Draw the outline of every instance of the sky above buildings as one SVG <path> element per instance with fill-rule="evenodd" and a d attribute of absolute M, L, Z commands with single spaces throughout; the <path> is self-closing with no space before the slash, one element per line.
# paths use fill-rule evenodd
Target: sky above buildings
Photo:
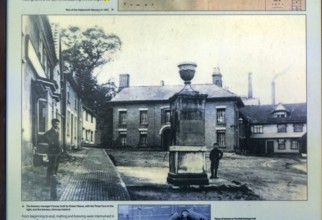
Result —
<path fill-rule="evenodd" d="M 118 85 L 119 74 L 124 73 L 130 74 L 130 86 L 160 85 L 160 81 L 164 80 L 166 85 L 184 85 L 178 74 L 178 64 L 185 61 L 192 61 L 198 65 L 193 83 L 212 83 L 212 75 L 214 67 L 219 67 L 223 78 L 223 87 L 241 96 L 248 94 L 248 73 L 252 71 L 253 96 L 259 98 L 262 104 L 270 104 L 272 100 L 271 91 L 271 82 L 275 77 L 276 102 L 288 103 L 301 102 L 306 102 L 306 37 L 305 16 L 287 16 L 271 15 L 267 16 L 249 15 L 236 15 L 232 16 L 224 15 L 206 15 L 188 16 L 184 15 L 162 16 L 153 15 L 149 16 L 50 16 L 50 21 L 57 23 L 62 27 L 77 26 L 83 29 L 97 25 L 102 28 L 108 33 L 113 33 L 119 36 L 123 43 L 121 50 L 113 56 L 113 61 L 107 64 L 96 72 L 99 82 L 103 83 L 112 77 Z"/>

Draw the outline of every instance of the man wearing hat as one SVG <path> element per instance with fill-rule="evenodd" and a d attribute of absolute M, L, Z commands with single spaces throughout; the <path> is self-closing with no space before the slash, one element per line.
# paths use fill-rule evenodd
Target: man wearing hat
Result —
<path fill-rule="evenodd" d="M 57 119 L 52 119 L 51 123 L 52 125 L 51 129 L 47 131 L 44 135 L 44 139 L 47 144 L 48 142 L 48 161 L 49 159 L 47 170 L 46 179 L 48 184 L 52 183 L 50 182 L 52 181 L 56 181 L 54 182 L 58 183 L 57 178 L 57 172 L 59 164 L 59 157 L 61 153 L 61 150 L 59 142 L 59 125 L 60 121 Z"/>
<path fill-rule="evenodd" d="M 219 165 L 220 158 L 221 160 L 223 156 L 223 152 L 217 148 L 219 147 L 218 143 L 214 143 L 213 145 L 214 147 L 210 152 L 209 159 L 210 157 L 211 163 L 211 174 L 210 178 L 212 179 L 214 178 L 218 178 L 217 176 L 217 172 Z"/>

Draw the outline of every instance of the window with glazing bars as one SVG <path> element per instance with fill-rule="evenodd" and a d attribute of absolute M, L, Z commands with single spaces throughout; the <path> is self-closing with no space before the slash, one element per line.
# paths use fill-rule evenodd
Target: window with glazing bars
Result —
<path fill-rule="evenodd" d="M 39 100 L 38 103 L 38 132 L 46 132 L 47 126 L 46 127 L 47 115 L 47 101 L 45 100 Z"/>
<path fill-rule="evenodd" d="M 263 133 L 263 125 L 254 125 L 251 127 L 252 133 L 256 134 L 257 133 Z"/>
<path fill-rule="evenodd" d="M 285 150 L 286 148 L 285 143 L 285 139 L 278 139 L 278 149 L 281 150 Z"/>
<path fill-rule="evenodd" d="M 299 141 L 297 140 L 292 140 L 291 143 L 291 149 L 299 149 Z"/>
<path fill-rule="evenodd" d="M 125 132 L 119 132 L 119 138 L 121 146 L 126 146 L 127 142 L 127 133 Z"/>
<path fill-rule="evenodd" d="M 168 109 L 163 109 L 161 112 L 161 123 L 164 124 L 170 124 L 170 110 Z"/>
<path fill-rule="evenodd" d="M 217 109 L 216 120 L 218 125 L 219 124 L 224 124 L 226 122 L 225 119 L 225 109 Z"/>
<path fill-rule="evenodd" d="M 119 125 L 126 125 L 127 124 L 126 120 L 127 116 L 127 112 L 125 111 L 120 111 L 119 114 Z"/>
<path fill-rule="evenodd" d="M 220 147 L 224 147 L 225 145 L 225 131 L 223 130 L 219 130 L 221 131 L 217 131 L 217 143 L 218 143 Z"/>
<path fill-rule="evenodd" d="M 140 131 L 139 141 L 139 145 L 142 146 L 147 146 L 147 131 Z"/>
<path fill-rule="evenodd" d="M 148 112 L 146 111 L 140 111 L 140 125 L 147 125 L 148 123 Z"/>
<path fill-rule="evenodd" d="M 277 127 L 277 132 L 279 133 L 283 133 L 287 132 L 287 125 L 285 124 L 278 124 Z"/>
<path fill-rule="evenodd" d="M 293 131 L 296 132 L 303 132 L 303 129 L 304 125 L 300 123 L 298 124 L 293 124 Z"/>

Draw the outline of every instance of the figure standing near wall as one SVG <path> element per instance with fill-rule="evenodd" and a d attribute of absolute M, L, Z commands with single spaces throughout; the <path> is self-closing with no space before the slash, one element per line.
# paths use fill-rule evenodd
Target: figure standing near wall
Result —
<path fill-rule="evenodd" d="M 210 178 L 212 179 L 214 178 L 218 178 L 217 173 L 217 171 L 219 166 L 219 162 L 222 158 L 223 157 L 223 153 L 222 151 L 218 149 L 218 143 L 214 143 L 213 145 L 214 147 L 210 152 L 209 159 L 210 157 L 211 163 L 211 174 Z"/>
<path fill-rule="evenodd" d="M 60 121 L 57 119 L 52 119 L 51 123 L 52 125 L 51 129 L 47 131 L 44 135 L 44 139 L 48 145 L 48 161 L 49 159 L 47 170 L 46 179 L 48 184 L 51 184 L 53 180 L 56 183 L 58 183 L 57 178 L 57 172 L 59 164 L 59 158 L 61 153 L 61 149 L 59 143 L 59 125 Z"/>

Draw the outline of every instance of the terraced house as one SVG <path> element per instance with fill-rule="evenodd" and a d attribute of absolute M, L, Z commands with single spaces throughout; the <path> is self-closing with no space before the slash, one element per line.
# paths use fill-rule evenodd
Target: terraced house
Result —
<path fill-rule="evenodd" d="M 47 130 L 51 128 L 51 121 L 54 117 L 60 120 L 60 143 L 65 151 L 79 147 L 82 140 L 86 140 L 90 143 L 95 143 L 96 121 L 95 116 L 91 113 L 90 123 L 85 116 L 83 121 L 83 114 L 88 114 L 88 109 L 83 108 L 82 98 L 76 81 L 73 73 L 66 73 L 62 71 L 61 57 L 60 34 L 59 26 L 55 24 L 51 24 L 47 16 L 41 15 L 31 15 L 29 16 L 23 16 L 22 41 L 22 122 L 22 160 L 24 164 L 29 165 L 33 163 L 35 165 L 47 160 L 47 153 L 41 150 L 43 143 L 42 136 Z"/>
<path fill-rule="evenodd" d="M 56 118 L 61 119 L 61 85 L 60 87 L 61 74 L 57 56 L 55 52 L 55 43 L 49 21 L 46 16 L 23 16 L 22 43 L 22 123 L 22 158 L 24 163 L 28 164 L 32 163 L 34 149 L 37 147 L 38 142 L 41 137 L 51 126 L 51 119 Z"/>
<path fill-rule="evenodd" d="M 82 126 L 82 142 L 88 144 L 93 144 L 97 143 L 96 136 L 96 117 L 92 110 L 84 105 L 83 106 L 83 107 Z"/>
<path fill-rule="evenodd" d="M 76 148 L 80 145 L 82 137 L 82 129 L 81 131 L 82 125 L 82 100 L 79 94 L 80 94 L 79 90 L 78 85 L 73 74 L 69 73 L 64 73 L 62 82 L 63 90 L 62 102 L 63 112 L 64 117 L 61 122 L 61 130 L 63 134 L 63 145 L 65 150 L 70 150 L 68 149 Z"/>

